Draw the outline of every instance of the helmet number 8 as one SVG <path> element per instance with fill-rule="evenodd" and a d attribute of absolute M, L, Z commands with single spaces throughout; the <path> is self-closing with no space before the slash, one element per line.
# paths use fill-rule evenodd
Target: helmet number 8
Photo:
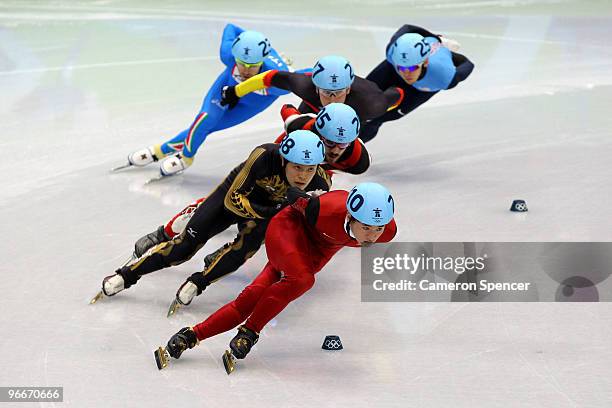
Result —
<path fill-rule="evenodd" d="M 281 149 L 282 151 L 285 155 L 288 154 L 291 149 L 295 146 L 295 142 L 293 139 L 289 138 L 283 143 Z"/>

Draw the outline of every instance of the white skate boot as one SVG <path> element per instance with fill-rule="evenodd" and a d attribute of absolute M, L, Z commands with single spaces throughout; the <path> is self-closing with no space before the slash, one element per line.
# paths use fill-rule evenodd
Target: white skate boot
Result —
<path fill-rule="evenodd" d="M 90 304 L 93 304 L 102 299 L 106 297 L 112 296 L 124 290 L 125 288 L 125 284 L 124 279 L 121 275 L 117 273 L 104 278 L 102 284 L 102 290 L 97 293 L 90 301 Z"/>
<path fill-rule="evenodd" d="M 181 306 L 189 305 L 193 299 L 198 293 L 198 287 L 194 283 L 189 280 L 185 281 L 177 291 L 175 300 L 170 305 L 167 315 L 169 317 L 176 313 Z"/>
<path fill-rule="evenodd" d="M 129 154 L 128 157 L 128 161 L 131 165 L 139 167 L 145 166 L 155 161 L 157 161 L 160 159 L 154 154 L 155 150 L 154 146 L 149 146 L 151 147 L 144 148 Z"/>
<path fill-rule="evenodd" d="M 162 176 L 170 176 L 178 174 L 183 171 L 192 164 L 193 160 L 192 158 L 187 158 L 179 154 L 175 154 L 168 157 L 162 161 L 160 167 L 160 171 Z"/>
<path fill-rule="evenodd" d="M 112 296 L 124 290 L 125 289 L 124 284 L 124 278 L 119 274 L 116 274 L 105 277 L 103 281 L 102 290 L 106 296 Z"/>

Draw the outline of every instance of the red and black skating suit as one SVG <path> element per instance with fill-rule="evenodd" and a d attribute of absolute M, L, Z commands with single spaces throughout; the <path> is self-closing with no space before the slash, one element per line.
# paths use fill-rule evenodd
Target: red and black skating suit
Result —
<path fill-rule="evenodd" d="M 329 163 L 325 162 L 322 167 L 327 170 L 337 170 L 351 174 L 362 174 L 370 167 L 370 156 L 364 144 L 360 139 L 356 139 L 347 147 L 339 158 L 333 163 Z M 281 115 L 285 124 L 286 133 L 281 134 L 275 141 L 275 143 L 280 143 L 285 135 L 299 129 L 309 130 L 320 136 L 320 134 L 316 128 L 315 123 L 315 117 L 311 114 L 304 114 L 291 105 L 284 105 L 281 109 Z"/>
<path fill-rule="evenodd" d="M 269 261 L 262 271 L 250 285 L 246 287 L 236 299 L 222 307 L 203 322 L 196 325 L 194 329 L 199 341 L 234 328 L 246 320 L 245 326 L 256 332 L 260 332 L 267 323 L 278 314 L 292 301 L 310 289 L 315 281 L 315 276 L 340 249 L 346 246 L 359 247 L 359 243 L 349 235 L 346 205 L 348 191 L 338 190 L 310 199 L 299 198 L 293 205 L 282 210 L 271 220 L 266 233 L 265 243 Z M 396 235 L 397 227 L 393 219 L 376 242 L 381 243 L 388 242 Z"/>

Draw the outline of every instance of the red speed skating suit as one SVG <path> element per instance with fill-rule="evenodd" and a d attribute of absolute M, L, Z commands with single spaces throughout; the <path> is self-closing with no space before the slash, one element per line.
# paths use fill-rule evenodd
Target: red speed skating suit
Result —
<path fill-rule="evenodd" d="M 292 301 L 310 289 L 315 281 L 315 276 L 340 249 L 346 246 L 359 247 L 359 243 L 347 233 L 346 212 L 347 191 L 338 190 L 310 199 L 300 198 L 291 206 L 284 209 L 271 219 L 266 233 L 265 242 L 269 261 L 261 272 L 250 285 L 245 288 L 238 297 L 215 312 L 209 318 L 195 326 L 194 331 L 200 341 L 223 332 L 230 330 L 246 320 L 245 326 L 259 333 L 267 323 L 278 314 Z M 396 235 L 397 229 L 394 219 L 385 228 L 377 243 L 389 242 Z"/>

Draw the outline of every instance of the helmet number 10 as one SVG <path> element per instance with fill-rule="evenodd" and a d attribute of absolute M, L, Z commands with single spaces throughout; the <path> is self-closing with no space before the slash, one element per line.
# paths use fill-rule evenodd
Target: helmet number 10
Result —
<path fill-rule="evenodd" d="M 351 211 L 356 212 L 361 208 L 364 203 L 364 198 L 361 194 L 357 193 L 357 189 L 353 189 L 350 194 L 348 199 L 349 207 Z"/>

